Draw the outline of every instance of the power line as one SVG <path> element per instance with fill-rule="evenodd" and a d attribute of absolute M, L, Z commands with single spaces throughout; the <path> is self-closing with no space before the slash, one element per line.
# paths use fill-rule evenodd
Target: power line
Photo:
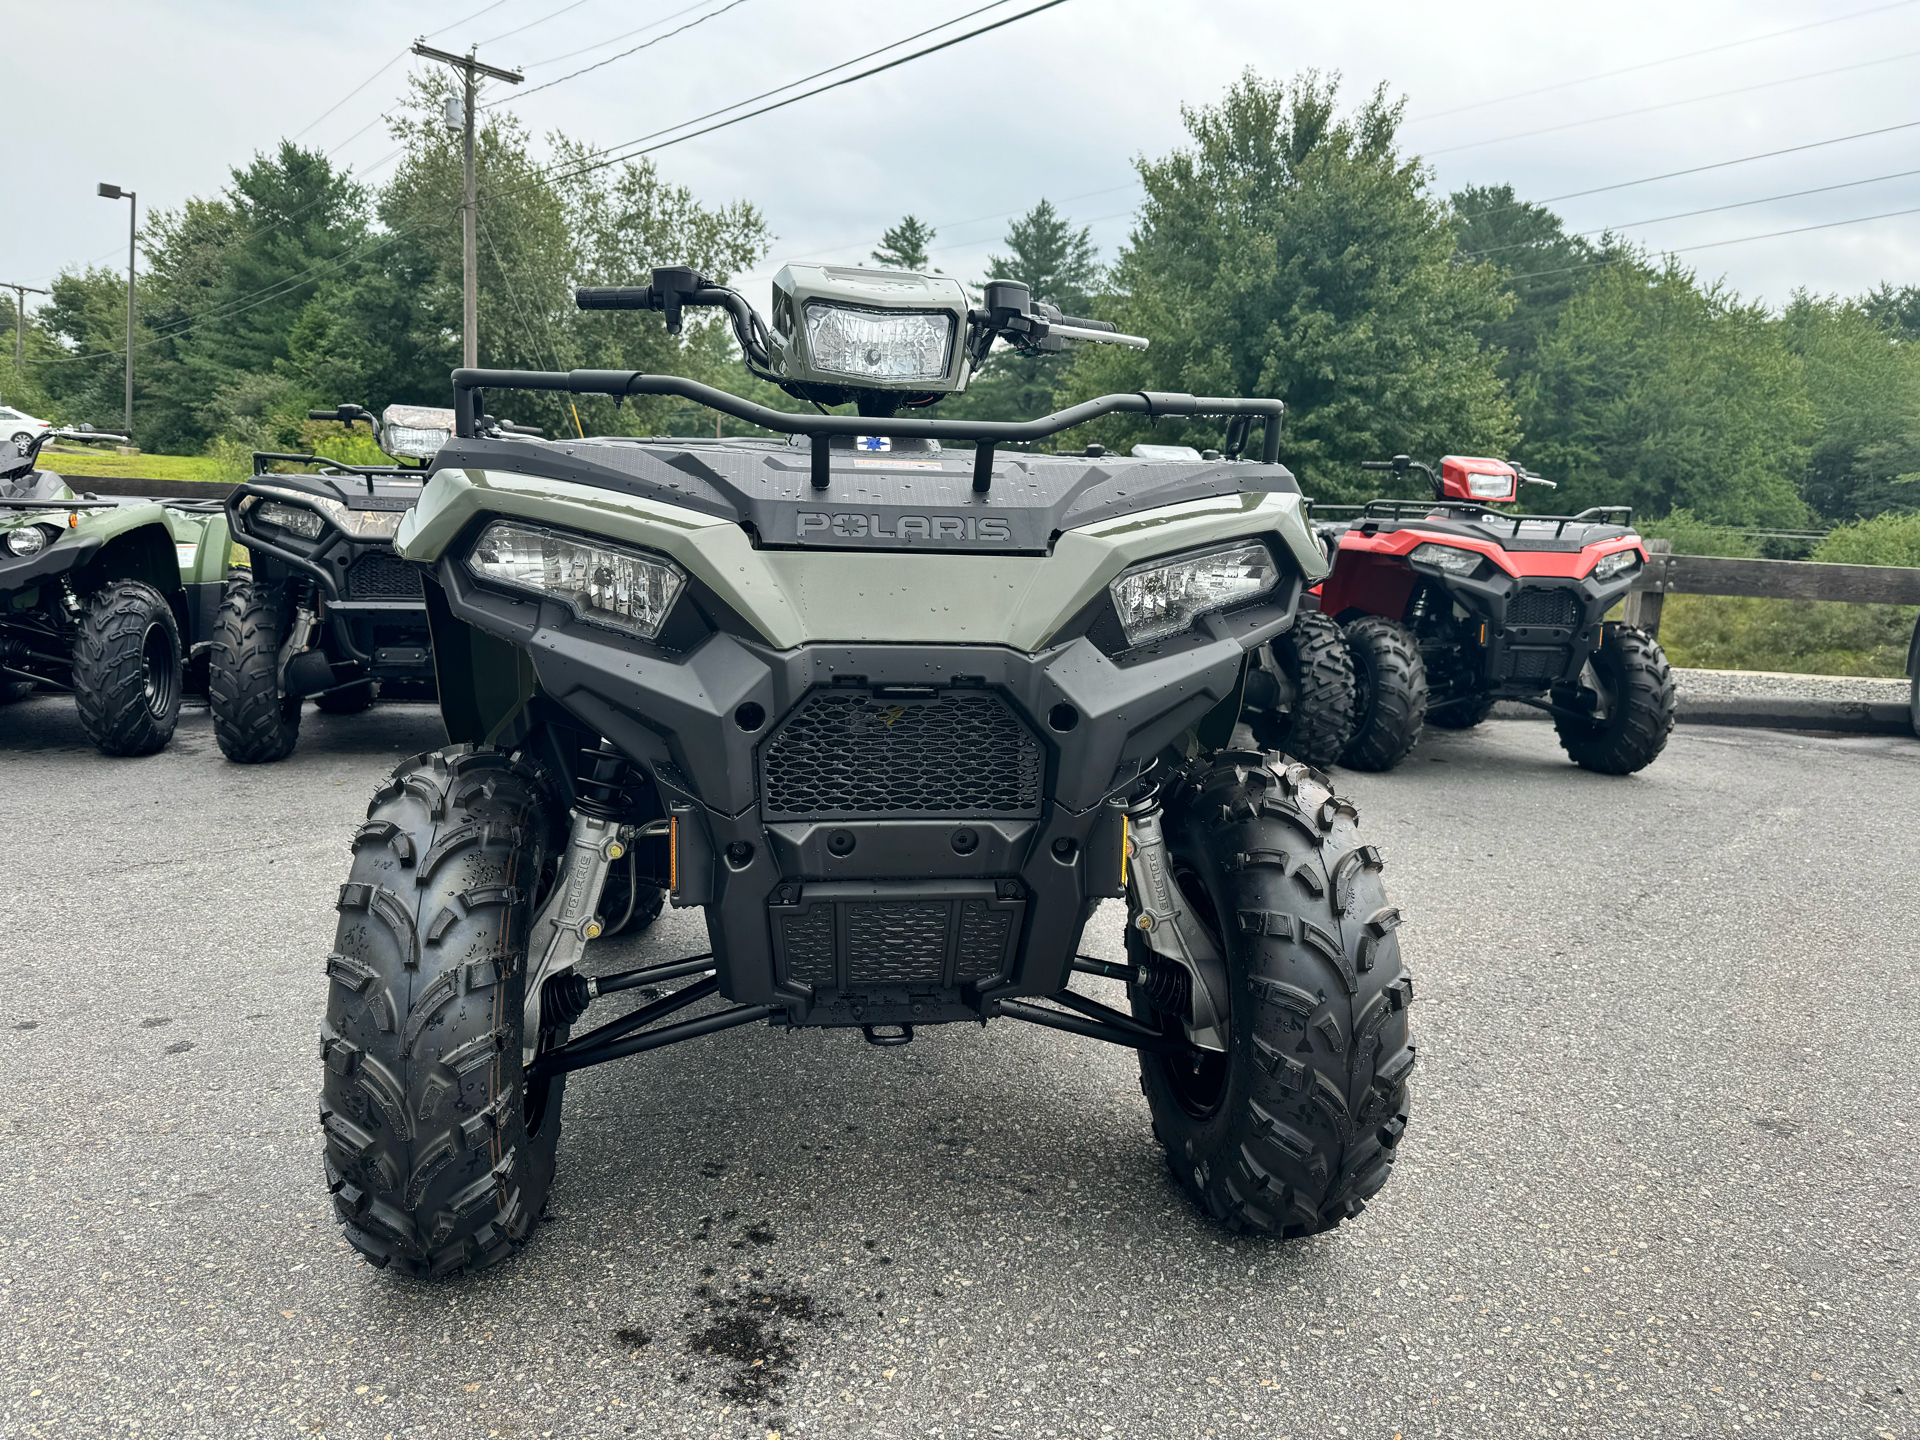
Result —
<path fill-rule="evenodd" d="M 1528 131 L 1445 147 L 1425 152 L 1427 156 L 1455 153 L 1462 150 L 1547 134 L 1675 107 L 1714 100 L 1817 78 L 1822 78 L 1913 58 L 1921 51 L 1910 51 L 1853 64 L 1704 95 L 1669 101 Z"/>
<path fill-rule="evenodd" d="M 1041 4 L 920 50 L 805 92 L 683 135 L 679 135 L 654 145 L 628 151 L 624 154 L 597 161 L 549 178 L 553 180 L 563 180 L 652 153 L 757 117 L 883 72 L 953 46 L 1063 4 L 1067 0 L 1044 0 Z M 624 148 L 616 145 L 600 153 L 607 156 L 610 150 Z M 629 141 L 625 145 L 637 145 L 639 141 Z M 668 127 L 668 131 L 682 127 Z M 738 102 L 746 105 L 752 101 Z M 990 5 L 981 9 L 994 8 Z M 639 137 L 643 140 L 651 137 Z"/>
<path fill-rule="evenodd" d="M 523 70 L 532 70 L 556 63 L 623 40 L 657 27 L 701 7 L 712 0 L 696 0 L 694 3 L 628 31 L 556 56 L 522 66 Z"/>
<path fill-rule="evenodd" d="M 481 108 L 487 110 L 522 99 L 529 95 L 563 83 L 633 55 L 716 18 L 747 2 L 747 0 L 729 0 L 719 8 L 629 49 L 525 91 L 520 91 Z"/>
<path fill-rule="evenodd" d="M 391 58 L 364 81 L 314 120 L 293 135 L 286 138 L 290 144 L 317 126 L 365 89 L 399 61 L 406 57 L 407 52 L 402 51 Z"/>
<path fill-rule="evenodd" d="M 508 0 L 492 0 L 492 3 L 486 5 L 462 19 L 420 37 L 423 40 L 432 38 L 463 26 L 508 3 Z"/>
<path fill-rule="evenodd" d="M 1538 202 L 1518 202 L 1476 213 L 1482 215 L 1496 214 L 1534 204 L 1544 205 L 1571 198 L 1577 198 L 1655 182 L 1833 145 L 1868 137 L 1921 127 L 1921 121 L 1904 123 L 1785 148 L 1660 174 L 1655 176 L 1546 197 Z"/>
<path fill-rule="evenodd" d="M 1916 0 L 1894 0 L 1894 2 L 1847 14 L 1708 47 L 1524 91 L 1512 92 L 1449 109 L 1412 117 L 1406 124 L 1417 124 L 1488 106 L 1536 96 L 1572 86 L 1620 76 L 1664 65 L 1870 16 L 1914 4 Z"/>
<path fill-rule="evenodd" d="M 587 0 L 572 0 L 569 4 L 507 32 L 478 43 L 478 45 L 490 45 L 543 24 L 583 5 Z"/>
<path fill-rule="evenodd" d="M 1882 219 L 1921 213 L 1921 207 L 1910 208 L 1874 215 L 1685 246 L 1663 248 L 1662 254 L 1675 254 L 1739 244 L 1760 240 L 1866 223 Z M 1629 263 L 1637 257 L 1619 256 L 1577 265 L 1508 276 L 1510 281 L 1535 279 L 1609 265 Z"/>
<path fill-rule="evenodd" d="M 1629 222 L 1625 222 L 1569 233 L 1570 238 L 1607 233 L 1614 230 L 1654 224 L 1773 202 L 1857 187 L 1891 179 L 1909 177 L 1921 174 L 1921 170 L 1912 169 L 1859 180 L 1694 210 Z M 1473 251 L 1455 252 L 1458 259 L 1469 259 L 1519 249 L 1532 248 L 1541 242 L 1527 241 Z"/>

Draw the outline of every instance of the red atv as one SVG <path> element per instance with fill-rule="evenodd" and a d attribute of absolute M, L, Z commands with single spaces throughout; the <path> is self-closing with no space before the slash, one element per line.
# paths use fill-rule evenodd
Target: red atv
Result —
<path fill-rule="evenodd" d="M 1516 700 L 1549 712 L 1570 759 L 1585 769 L 1616 775 L 1636 772 L 1659 756 L 1674 722 L 1675 696 L 1666 656 L 1645 632 L 1602 617 L 1625 596 L 1647 556 L 1626 507 L 1596 507 L 1570 517 L 1517 514 L 1490 508 L 1515 501 L 1520 483 L 1554 484 L 1502 460 L 1444 456 L 1438 475 L 1427 465 L 1401 456 L 1362 468 L 1427 475 L 1435 503 L 1379 500 L 1362 507 L 1322 507 L 1316 513 L 1353 509 L 1352 518 L 1320 521 L 1318 528 L 1336 547 L 1333 570 L 1320 589 L 1320 611 L 1344 626 L 1356 676 L 1353 725 L 1341 762 L 1353 768 L 1384 772 L 1402 761 L 1427 723 L 1450 729 L 1467 729 L 1483 720 L 1497 700 Z"/>

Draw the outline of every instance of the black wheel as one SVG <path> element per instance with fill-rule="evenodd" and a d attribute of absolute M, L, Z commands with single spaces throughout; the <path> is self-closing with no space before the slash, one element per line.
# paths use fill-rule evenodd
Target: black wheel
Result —
<path fill-rule="evenodd" d="M 296 745 L 300 721 L 300 698 L 280 695 L 277 654 L 287 628 L 273 587 L 257 589 L 249 576 L 229 576 L 212 637 L 208 682 L 209 702 L 217 742 L 228 759 L 243 764 L 269 763 L 285 758 Z"/>
<path fill-rule="evenodd" d="M 521 1061 L 527 936 L 557 839 L 548 821 L 554 806 L 539 772 L 501 752 L 457 746 L 404 761 L 376 793 L 356 838 L 349 880 L 341 889 L 335 951 L 329 958 L 321 1107 L 327 1183 L 347 1239 L 372 1264 L 426 1277 L 478 1269 L 504 1259 L 527 1242 L 553 1181 L 565 1077 L 529 1088 Z"/>
<path fill-rule="evenodd" d="M 1388 771 L 1400 763 L 1419 739 L 1427 707 L 1427 682 L 1419 646 L 1405 626 L 1381 616 L 1363 616 L 1347 624 L 1346 635 L 1355 668 L 1354 732 L 1340 759 L 1346 766 L 1367 771 Z"/>
<path fill-rule="evenodd" d="M 1272 642 L 1270 654 L 1293 692 L 1284 714 L 1277 714 L 1276 724 L 1260 737 L 1263 743 L 1316 767 L 1332 767 L 1350 740 L 1354 706 L 1354 666 L 1340 625 L 1319 611 L 1298 612 L 1292 627 Z"/>
<path fill-rule="evenodd" d="M 630 848 L 624 861 L 615 864 L 609 869 L 597 915 L 603 928 L 602 937 L 611 937 L 625 932 L 636 934 L 650 926 L 662 913 L 666 898 L 664 888 L 637 881 L 636 852 Z"/>
<path fill-rule="evenodd" d="M 72 680 L 79 717 L 88 736 L 105 754 L 127 756 L 152 754 L 165 747 L 175 730 L 183 689 L 182 647 L 178 621 L 164 595 L 140 581 L 124 580 L 106 585 L 89 600 L 78 629 L 72 657 Z"/>
<path fill-rule="evenodd" d="M 1485 693 L 1478 693 L 1429 707 L 1424 724 L 1452 730 L 1470 729 L 1485 720 L 1495 704 L 1495 697 Z"/>
<path fill-rule="evenodd" d="M 1359 843 L 1355 810 L 1332 795 L 1325 775 L 1275 754 L 1228 752 L 1197 763 L 1171 786 L 1163 823 L 1177 881 L 1226 957 L 1230 996 L 1227 1052 L 1176 1058 L 1142 1053 L 1142 1079 L 1157 1133 L 1179 1182 L 1208 1213 L 1229 1227 L 1293 1236 L 1314 1234 L 1355 1215 L 1387 1181 L 1409 1113 L 1411 979 L 1404 973 L 1395 933 L 1400 914 L 1386 904 L 1378 852 Z M 1135 1012 L 1173 1040 L 1184 1036 L 1180 1016 L 1163 1014 L 1140 987 L 1129 988 Z M 1147 942 L 1130 927 L 1128 949 L 1137 970 L 1148 958 Z"/>
<path fill-rule="evenodd" d="M 323 692 L 313 697 L 316 706 L 324 713 L 339 715 L 350 715 L 362 712 L 373 706 L 376 696 L 376 683 L 370 679 Z"/>
<path fill-rule="evenodd" d="M 1676 705 L 1674 685 L 1665 653 L 1657 641 L 1641 630 L 1615 622 L 1604 623 L 1601 642 L 1591 661 L 1601 685 L 1608 716 L 1602 721 L 1578 721 L 1559 716 L 1554 719 L 1561 744 L 1571 759 L 1584 769 L 1612 775 L 1632 774 L 1650 764 L 1663 750 L 1673 727 Z"/>

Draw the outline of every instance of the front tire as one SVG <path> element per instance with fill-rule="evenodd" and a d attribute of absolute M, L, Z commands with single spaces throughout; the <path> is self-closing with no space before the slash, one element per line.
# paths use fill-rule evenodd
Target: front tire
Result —
<path fill-rule="evenodd" d="M 1403 760 L 1419 739 L 1426 714 L 1428 691 L 1424 663 L 1414 636 L 1401 624 L 1381 616 L 1362 616 L 1347 625 L 1346 634 L 1355 669 L 1355 705 L 1352 737 L 1340 760 L 1353 769 L 1380 772 L 1391 770 Z"/>
<path fill-rule="evenodd" d="M 210 707 L 217 743 L 229 760 L 243 764 L 271 763 L 285 758 L 295 748 L 300 724 L 301 698 L 280 695 L 278 653 L 286 626 L 273 588 L 258 588 L 250 577 L 232 576 L 228 581 L 215 626 L 210 655 L 208 686 Z"/>
<path fill-rule="evenodd" d="M 127 580 L 107 584 L 91 598 L 78 628 L 72 658 L 72 682 L 80 721 L 88 736 L 103 753 L 116 756 L 141 756 L 161 751 L 175 732 L 183 688 L 183 666 L 180 630 L 171 606 L 160 592 L 142 582 Z"/>
<path fill-rule="evenodd" d="M 1293 626 L 1272 642 L 1272 657 L 1292 685 L 1295 694 L 1283 727 L 1276 727 L 1271 737 L 1262 737 L 1276 749 L 1318 768 L 1333 766 L 1349 743 L 1353 721 L 1355 685 L 1354 664 L 1340 625 L 1316 609 L 1298 611 Z"/>
<path fill-rule="evenodd" d="M 1334 797 L 1323 774 L 1274 754 L 1227 752 L 1193 766 L 1170 786 L 1163 824 L 1176 877 L 1226 957 L 1230 997 L 1228 1052 L 1198 1062 L 1142 1053 L 1143 1089 L 1174 1173 L 1192 1198 L 1227 1228 L 1297 1236 L 1324 1231 L 1357 1214 L 1388 1178 L 1409 1113 L 1408 1078 L 1416 1058 L 1407 1023 L 1413 985 L 1403 970 L 1395 932 L 1400 914 L 1386 904 L 1378 852 L 1359 843 L 1355 809 Z M 1160 1014 L 1138 986 L 1130 991 L 1136 1013 L 1173 1039 L 1184 1035 L 1179 1018 Z M 1137 974 L 1147 957 L 1146 943 L 1130 928 L 1127 946 Z"/>
<path fill-rule="evenodd" d="M 542 1211 L 553 1179 L 565 1077 L 526 1088 L 521 1061 L 527 936 L 554 845 L 549 791 L 537 770 L 501 752 L 457 746 L 404 761 L 375 795 L 355 842 L 349 882 L 341 888 L 335 953 L 329 956 L 321 1108 L 327 1183 L 347 1239 L 370 1263 L 422 1277 L 492 1266 L 524 1246 Z"/>
<path fill-rule="evenodd" d="M 1554 722 L 1562 747 L 1577 766 L 1613 776 L 1631 774 L 1649 765 L 1664 749 L 1674 724 L 1676 701 L 1674 685 L 1665 652 L 1658 642 L 1642 630 L 1615 622 L 1607 622 L 1591 664 L 1613 699 L 1608 717 L 1600 721 L 1576 721 L 1557 715 Z"/>

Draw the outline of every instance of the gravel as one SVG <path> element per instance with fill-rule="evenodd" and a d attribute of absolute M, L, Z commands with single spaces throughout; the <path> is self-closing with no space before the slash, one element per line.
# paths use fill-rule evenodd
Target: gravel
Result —
<path fill-rule="evenodd" d="M 1912 740 L 1683 728 L 1648 772 L 1615 780 L 1570 768 L 1546 726 L 1493 725 L 1431 738 L 1392 776 L 1341 775 L 1385 861 L 1417 987 L 1417 1105 L 1394 1179 L 1364 1215 L 1332 1234 L 1290 1244 L 1225 1235 L 1187 1206 L 1154 1144 L 1129 1054 L 1021 1025 L 931 1028 L 903 1050 L 867 1048 L 856 1034 L 743 1029 L 581 1074 L 570 1088 L 553 1211 L 528 1253 L 480 1276 L 430 1286 L 367 1268 L 341 1242 L 320 1185 L 316 1040 L 346 841 L 376 780 L 398 756 L 438 743 L 432 711 L 388 705 L 355 719 L 308 714 L 299 751 L 274 768 L 225 764 L 199 711 L 160 757 L 108 762 L 86 747 L 68 702 L 41 698 L 0 712 L 15 883 L 1 893 L 0 1095 L 0 1435 L 1572 1435 L 1913 1436 L 1916 1432 L 1916 746 Z M 704 947 L 698 916 L 670 911 L 649 933 L 597 946 L 593 968 L 617 970 Z M 1090 926 L 1089 948 L 1118 955 L 1118 915 L 1111 907 Z"/>
<path fill-rule="evenodd" d="M 1681 700 L 1718 698 L 1775 700 L 1780 699 L 1906 704 L 1910 682 L 1905 678 L 1898 679 L 1676 668 L 1673 672 Z"/>

